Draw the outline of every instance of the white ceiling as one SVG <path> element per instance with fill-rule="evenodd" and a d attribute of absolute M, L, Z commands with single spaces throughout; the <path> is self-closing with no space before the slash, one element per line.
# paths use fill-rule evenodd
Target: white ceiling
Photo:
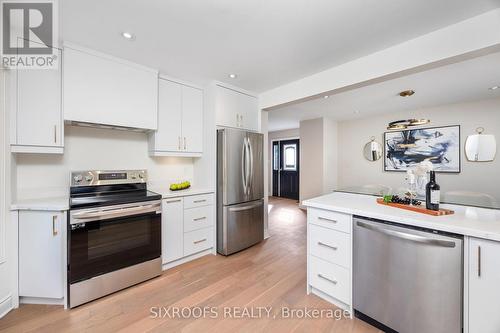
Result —
<path fill-rule="evenodd" d="M 63 39 L 134 61 L 160 70 L 164 73 L 175 77 L 200 83 L 213 79 L 228 82 L 246 89 L 260 92 L 368 54 L 482 13 L 500 6 L 500 0 L 444 0 L 422 1 L 396 0 L 219 0 L 151 0 L 147 1 L 121 0 L 65 0 L 61 2 L 62 32 Z M 136 35 L 136 41 L 130 42 L 120 36 L 121 31 L 130 31 Z M 238 78 L 234 81 L 226 76 L 230 73 L 238 73 Z"/>
<path fill-rule="evenodd" d="M 269 131 L 298 128 L 300 120 L 327 117 L 338 120 L 345 120 L 363 117 L 369 115 L 416 109 L 441 105 L 477 100 L 500 97 L 500 89 L 494 90 L 488 90 L 494 86 L 500 86 L 500 52 L 449 65 L 364 87 L 332 95 L 326 99 L 322 97 L 312 100 L 269 111 Z M 410 88 L 416 92 L 413 96 L 404 98 L 399 96 L 399 92 Z"/>

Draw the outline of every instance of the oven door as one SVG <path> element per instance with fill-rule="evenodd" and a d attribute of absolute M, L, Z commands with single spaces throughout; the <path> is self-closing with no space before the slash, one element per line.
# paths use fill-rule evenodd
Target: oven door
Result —
<path fill-rule="evenodd" d="M 161 201 L 129 204 L 98 209 L 90 209 L 71 211 L 68 237 L 69 267 L 68 282 L 71 284 L 110 272 L 157 258 L 161 257 Z"/>

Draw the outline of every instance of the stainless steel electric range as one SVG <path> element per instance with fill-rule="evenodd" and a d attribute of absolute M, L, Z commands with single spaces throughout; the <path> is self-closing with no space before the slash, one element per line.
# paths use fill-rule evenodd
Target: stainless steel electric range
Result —
<path fill-rule="evenodd" d="M 127 171 L 80 171 L 71 173 L 70 204 L 68 223 L 68 303 L 71 308 L 152 278 L 161 274 L 161 195 L 147 190 L 147 170 L 129 170 Z"/>

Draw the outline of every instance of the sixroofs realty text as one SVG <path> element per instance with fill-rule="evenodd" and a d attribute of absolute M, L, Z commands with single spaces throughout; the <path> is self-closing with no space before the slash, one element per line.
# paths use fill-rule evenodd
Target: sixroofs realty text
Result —
<path fill-rule="evenodd" d="M 259 307 L 254 307 L 164 307 L 150 307 L 150 318 L 157 319 L 197 319 L 201 318 L 212 319 L 303 319 L 312 319 L 325 318 L 339 320 L 350 317 L 349 311 L 340 309 L 321 309 L 304 307 L 300 308 L 278 307 L 280 308 L 266 307 Z"/>

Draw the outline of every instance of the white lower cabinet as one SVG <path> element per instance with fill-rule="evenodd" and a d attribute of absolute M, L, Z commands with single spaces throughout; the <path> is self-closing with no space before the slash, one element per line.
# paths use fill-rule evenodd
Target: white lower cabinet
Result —
<path fill-rule="evenodd" d="M 164 264 L 178 259 L 183 256 L 183 225 L 182 223 L 184 210 L 183 207 L 183 198 L 176 198 L 172 199 L 164 199 L 162 205 L 162 263 Z"/>
<path fill-rule="evenodd" d="M 19 296 L 39 298 L 44 298 L 61 299 L 64 297 L 66 256 L 64 252 L 66 217 L 66 212 L 38 211 L 19 211 Z"/>
<path fill-rule="evenodd" d="M 214 247 L 214 217 L 213 194 L 196 195 L 176 198 L 164 199 L 162 205 L 162 263 L 165 265 L 185 258 L 195 254 Z"/>
<path fill-rule="evenodd" d="M 500 280 L 500 242 L 489 241 L 480 239 L 470 238 L 469 247 L 469 259 L 468 274 L 469 278 L 468 293 L 468 311 L 469 333 L 496 333 L 500 332 L 500 317 L 497 315 L 500 308 L 500 295 L 494 291 L 498 291 Z"/>
<path fill-rule="evenodd" d="M 351 289 L 352 245 L 351 237 L 352 221 L 352 215 L 312 208 L 308 208 L 307 213 L 308 224 L 307 255 L 308 265 L 307 263 L 308 290 L 322 297 L 344 309 L 352 311 Z"/>

